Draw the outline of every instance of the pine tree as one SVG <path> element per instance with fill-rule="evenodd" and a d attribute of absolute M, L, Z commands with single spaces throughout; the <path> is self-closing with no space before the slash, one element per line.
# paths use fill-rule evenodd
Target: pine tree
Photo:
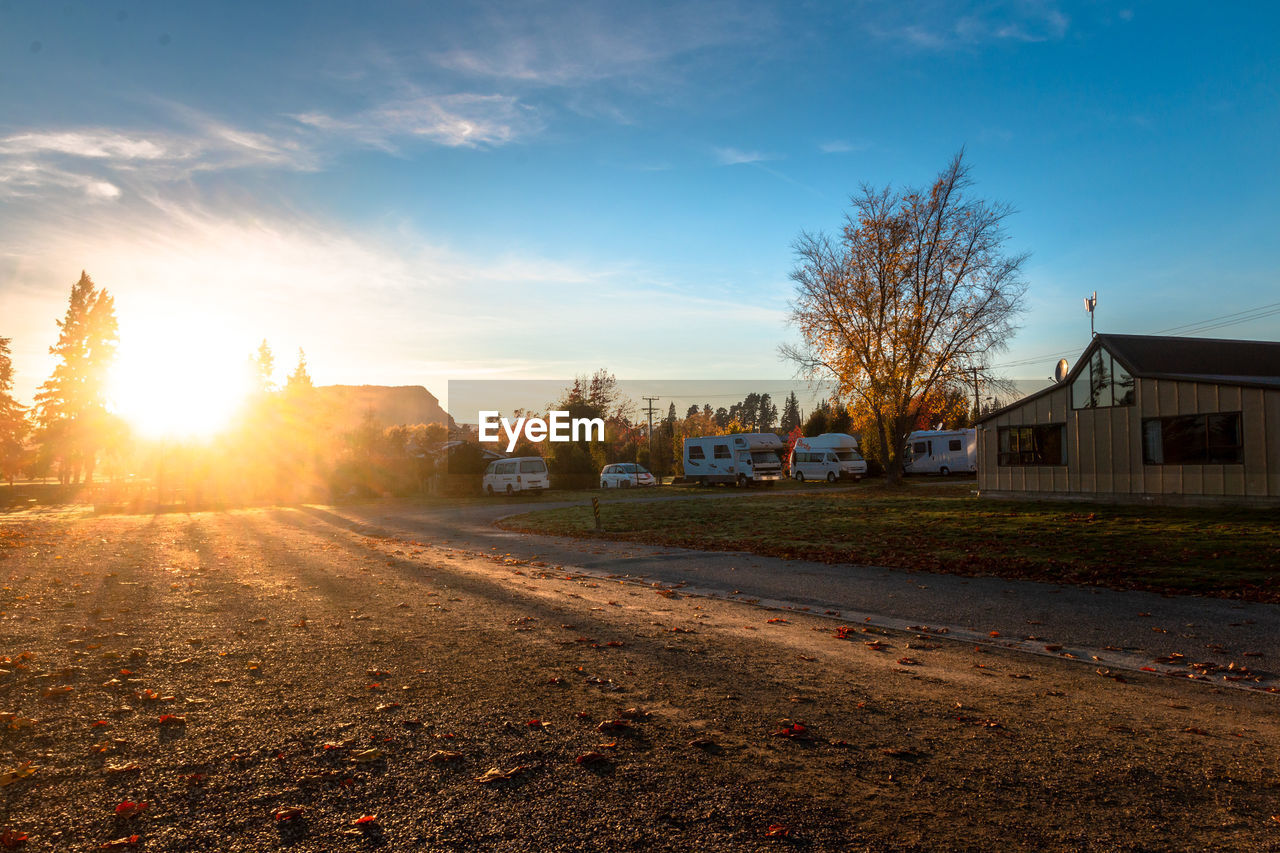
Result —
<path fill-rule="evenodd" d="M 780 431 L 785 434 L 790 434 L 794 429 L 800 425 L 801 417 L 797 398 L 793 390 L 787 398 L 784 405 L 780 423 Z"/>
<path fill-rule="evenodd" d="M 51 377 L 40 388 L 35 399 L 35 414 L 42 457 L 57 468 L 59 479 L 65 484 L 79 481 L 83 472 L 86 484 L 91 482 L 96 459 L 109 428 L 105 397 L 108 374 L 116 355 L 118 328 L 113 299 L 105 290 L 99 290 L 84 271 L 72 288 L 67 313 L 59 323 L 59 340 L 49 351 L 59 359 Z"/>
<path fill-rule="evenodd" d="M 274 389 L 273 377 L 275 366 L 273 353 L 266 339 L 263 339 L 256 353 L 249 358 L 257 391 L 263 394 L 268 393 Z"/>
<path fill-rule="evenodd" d="M 11 487 L 22 466 L 24 451 L 24 442 L 28 427 L 25 408 L 18 404 L 12 395 L 13 373 L 9 338 L 0 337 L 0 477 L 8 481 Z"/>
<path fill-rule="evenodd" d="M 299 347 L 298 354 L 298 362 L 296 368 L 289 376 L 287 380 L 287 388 L 292 391 L 306 390 L 314 387 L 312 380 L 308 372 L 306 359 L 304 350 Z"/>

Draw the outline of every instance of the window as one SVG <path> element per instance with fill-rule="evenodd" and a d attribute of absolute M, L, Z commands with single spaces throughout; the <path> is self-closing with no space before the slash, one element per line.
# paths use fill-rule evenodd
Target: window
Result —
<path fill-rule="evenodd" d="M 948 443 L 948 452 L 959 452 L 962 448 L 962 444 L 960 439 L 950 439 Z"/>
<path fill-rule="evenodd" d="M 916 442 L 912 447 L 913 453 L 923 455 L 928 454 L 927 443 L 925 442 Z"/>
<path fill-rule="evenodd" d="M 688 455 L 690 460 L 703 460 L 705 459 L 703 448 L 699 445 L 691 445 L 688 449 Z"/>
<path fill-rule="evenodd" d="M 731 458 L 729 447 L 727 444 L 715 444 L 713 447 L 713 454 L 715 459 L 727 459 Z"/>
<path fill-rule="evenodd" d="M 1243 445 L 1240 412 L 1179 416 L 1143 420 L 1143 451 L 1145 464 L 1237 464 L 1243 462 Z"/>
<path fill-rule="evenodd" d="M 1065 465 L 1064 445 L 1065 426 L 1060 424 L 1044 425 L 1003 428 L 998 429 L 998 452 L 997 465 L 1002 466 Z"/>
<path fill-rule="evenodd" d="M 498 467 L 495 473 L 501 475 L 508 475 L 516 472 L 515 471 L 516 463 L 512 462 L 505 463 L 501 463 Z"/>
<path fill-rule="evenodd" d="M 531 474 L 532 473 L 546 473 L 546 464 L 541 460 L 526 460 L 519 463 L 519 469 L 521 473 Z"/>
<path fill-rule="evenodd" d="M 1075 409 L 1133 405 L 1135 378 L 1107 351 L 1099 346 L 1072 384 L 1072 404 Z"/>

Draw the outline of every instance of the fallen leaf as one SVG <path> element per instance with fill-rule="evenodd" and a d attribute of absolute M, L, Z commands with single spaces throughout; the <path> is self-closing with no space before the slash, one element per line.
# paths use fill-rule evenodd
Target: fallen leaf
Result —
<path fill-rule="evenodd" d="M 303 809 L 299 807 L 284 807 L 277 810 L 273 813 L 273 817 L 277 822 L 294 820 L 301 817 L 303 813 Z"/>
<path fill-rule="evenodd" d="M 460 760 L 464 757 L 461 753 L 444 750 L 436 750 L 429 755 L 427 759 L 429 763 L 444 763 Z"/>
<path fill-rule="evenodd" d="M 136 761 L 121 765 L 108 765 L 104 767 L 104 772 L 108 774 L 117 774 L 141 771 L 142 767 Z"/>
<path fill-rule="evenodd" d="M 372 748 L 357 752 L 352 755 L 350 760 L 359 763 L 365 763 L 375 761 L 382 757 L 383 754 L 381 750 L 376 748 Z"/>
<path fill-rule="evenodd" d="M 796 723 L 770 733 L 774 737 L 782 737 L 792 739 L 809 739 L 811 736 L 807 727 L 801 723 Z"/>
<path fill-rule="evenodd" d="M 791 837 L 791 829 L 785 826 L 776 824 L 769 825 L 764 834 L 767 837 L 778 837 L 787 838 Z"/>
<path fill-rule="evenodd" d="M 531 768 L 527 765 L 518 765 L 509 770 L 505 771 L 498 768 L 492 768 L 476 779 L 479 784 L 490 784 L 499 781 L 511 780 L 516 776 L 528 771 Z"/>
<path fill-rule="evenodd" d="M 7 849 L 14 849 L 25 843 L 29 837 L 27 833 L 11 829 L 6 827 L 0 834 L 0 845 Z"/>
<path fill-rule="evenodd" d="M 631 722 L 625 719 L 612 719 L 603 721 L 596 726 L 596 731 L 601 732 L 620 730 L 626 730 L 631 728 Z"/>
<path fill-rule="evenodd" d="M 15 782 L 28 777 L 32 775 L 37 768 L 33 765 L 31 761 L 25 761 L 13 769 L 0 774 L 0 787 L 4 787 Z"/>
<path fill-rule="evenodd" d="M 144 802 L 125 801 L 118 804 L 115 808 L 115 813 L 117 817 L 128 818 L 135 817 L 148 809 L 150 803 Z"/>
<path fill-rule="evenodd" d="M 582 765 L 592 765 L 606 762 L 610 759 L 603 753 L 592 751 L 580 755 L 575 758 L 575 763 Z"/>
<path fill-rule="evenodd" d="M 100 845 L 100 849 L 115 849 L 135 846 L 139 844 L 141 839 L 139 835 L 135 834 L 128 836 L 108 841 Z"/>

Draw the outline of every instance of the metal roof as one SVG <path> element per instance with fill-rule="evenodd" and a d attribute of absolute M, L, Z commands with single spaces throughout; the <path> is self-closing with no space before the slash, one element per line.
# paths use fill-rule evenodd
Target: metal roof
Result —
<path fill-rule="evenodd" d="M 1061 383 L 1057 383 L 981 417 L 977 422 L 981 423 L 1025 404 L 1073 382 L 1096 348 L 1104 347 L 1135 377 L 1269 388 L 1280 388 L 1280 342 L 1144 335 L 1098 334 L 1093 339 Z"/>

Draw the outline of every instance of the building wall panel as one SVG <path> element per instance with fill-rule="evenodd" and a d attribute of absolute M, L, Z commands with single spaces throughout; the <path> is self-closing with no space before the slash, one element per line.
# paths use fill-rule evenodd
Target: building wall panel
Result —
<path fill-rule="evenodd" d="M 1267 452 L 1266 467 L 1269 496 L 1280 497 L 1280 391 L 1267 390 L 1265 394 L 1263 410 L 1264 414 Z"/>
<path fill-rule="evenodd" d="M 1243 389 L 1241 401 L 1245 460 L 1243 475 L 1244 483 L 1244 493 L 1250 496 L 1264 496 L 1268 494 L 1267 473 L 1270 457 L 1280 452 L 1280 436 L 1273 438 L 1270 445 L 1267 440 L 1267 421 L 1265 413 L 1265 396 L 1263 390 L 1256 389 Z"/>

